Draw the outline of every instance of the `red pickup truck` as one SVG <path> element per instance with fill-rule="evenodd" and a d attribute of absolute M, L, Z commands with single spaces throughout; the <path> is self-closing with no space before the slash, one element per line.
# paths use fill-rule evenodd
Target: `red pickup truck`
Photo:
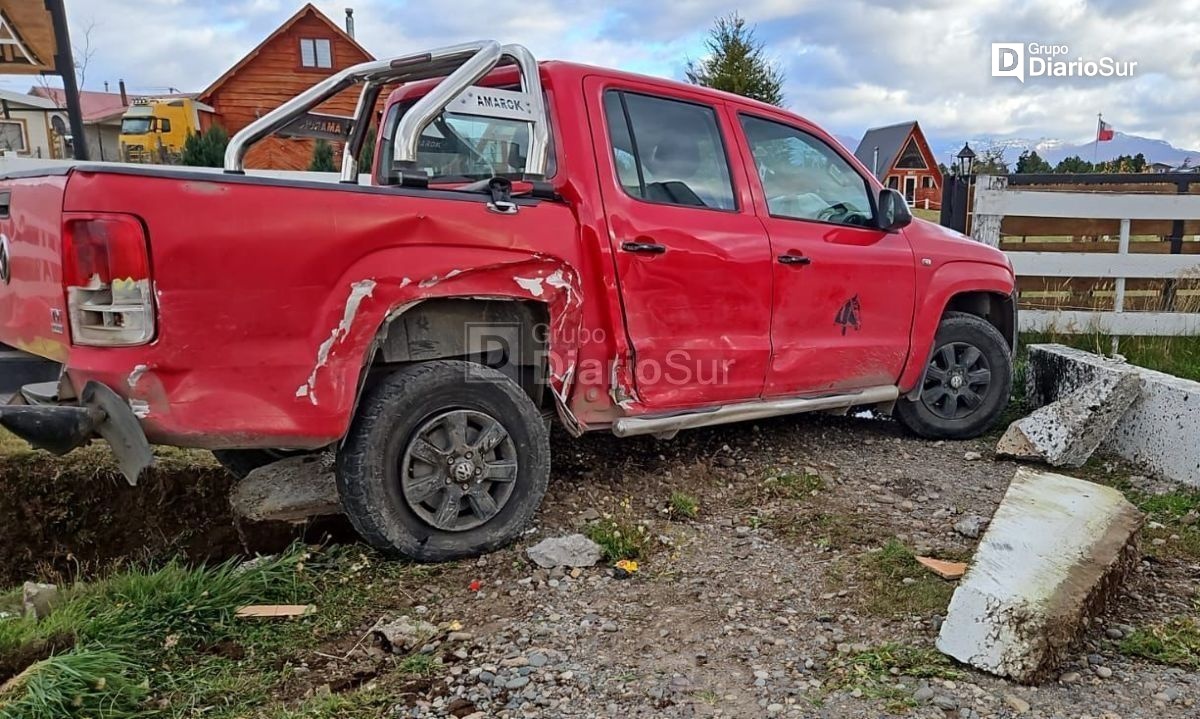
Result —
<path fill-rule="evenodd" d="M 564 62 L 537 63 L 525 48 L 488 41 L 360 65 L 333 76 L 263 117 L 232 138 L 223 170 L 87 164 L 9 173 L 0 182 L 0 343 L 62 365 L 57 381 L 26 385 L 0 411 L 0 423 L 40 447 L 65 453 L 99 435 L 111 444 L 130 482 L 151 462 L 150 443 L 211 449 L 238 474 L 291 453 L 334 450 L 343 509 L 364 537 L 378 547 L 423 560 L 441 560 L 493 549 L 513 539 L 532 518 L 547 486 L 550 465 L 549 418 L 576 435 L 586 431 L 669 437 L 681 429 L 815 410 L 880 409 L 922 437 L 961 438 L 980 434 L 1008 403 L 1015 338 L 1014 274 L 1003 253 L 911 216 L 901 195 L 888 189 L 818 126 L 777 107 L 696 86 Z M 340 182 L 243 172 L 246 147 L 271 134 L 333 138 L 345 144 Z M 352 86 L 362 88 L 355 117 L 333 117 L 312 110 Z M 379 139 L 367 182 L 355 162 L 373 124 Z"/>

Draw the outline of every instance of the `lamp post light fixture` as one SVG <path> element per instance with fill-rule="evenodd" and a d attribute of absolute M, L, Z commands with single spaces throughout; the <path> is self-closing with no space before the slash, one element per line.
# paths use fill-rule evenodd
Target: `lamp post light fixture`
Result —
<path fill-rule="evenodd" d="M 964 177 L 969 176 L 972 172 L 976 154 L 969 146 L 969 143 L 964 143 L 964 147 L 957 154 L 959 174 Z"/>

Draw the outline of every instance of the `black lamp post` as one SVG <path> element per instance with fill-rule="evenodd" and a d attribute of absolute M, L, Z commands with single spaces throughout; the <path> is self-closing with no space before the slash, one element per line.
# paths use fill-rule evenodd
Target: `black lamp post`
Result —
<path fill-rule="evenodd" d="M 959 172 L 960 176 L 966 177 L 971 174 L 976 156 L 976 153 L 969 147 L 969 143 L 964 143 L 964 147 L 957 154 Z"/>

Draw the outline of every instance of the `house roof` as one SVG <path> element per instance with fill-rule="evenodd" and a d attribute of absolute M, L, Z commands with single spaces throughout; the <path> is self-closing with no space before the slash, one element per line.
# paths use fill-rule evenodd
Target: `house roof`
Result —
<path fill-rule="evenodd" d="M 123 116 L 128 107 L 123 103 L 119 93 L 108 93 L 92 91 L 80 91 L 80 102 L 84 124 L 94 124 L 112 121 Z M 66 108 L 65 92 L 60 88 L 36 86 L 30 90 L 30 95 L 49 100 L 57 108 Z"/>
<path fill-rule="evenodd" d="M 0 99 L 4 100 L 11 104 L 17 104 L 32 108 L 48 110 L 59 109 L 58 105 L 52 100 L 37 95 L 29 94 L 24 94 L 0 89 Z"/>
<path fill-rule="evenodd" d="M 197 99 L 208 102 L 213 94 L 227 81 L 252 60 L 268 45 L 276 38 L 285 32 L 303 18 L 310 15 L 323 22 L 339 37 L 349 43 L 360 52 L 369 60 L 375 59 L 373 55 L 363 47 L 352 37 L 311 3 L 306 3 L 301 9 L 281 25 L 228 70 L 197 95 Z"/>
<path fill-rule="evenodd" d="M 881 182 L 902 151 L 905 141 L 918 125 L 916 121 L 911 121 L 888 126 L 869 129 L 864 135 L 854 153 L 861 163 L 875 173 Z M 875 149 L 878 148 L 878 168 L 873 166 Z"/>

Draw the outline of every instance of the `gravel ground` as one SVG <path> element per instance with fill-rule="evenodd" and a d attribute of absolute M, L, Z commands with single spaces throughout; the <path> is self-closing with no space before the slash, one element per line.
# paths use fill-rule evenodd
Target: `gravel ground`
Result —
<path fill-rule="evenodd" d="M 942 558 L 968 558 L 978 540 L 968 536 L 995 510 L 1017 465 L 992 458 L 995 436 L 967 443 L 927 442 L 908 437 L 891 421 L 813 416 L 695 431 L 671 440 L 556 437 L 554 479 L 537 527 L 518 546 L 449 568 L 409 593 L 399 609 L 435 622 L 458 620 L 464 630 L 429 650 L 443 660 L 435 676 L 409 686 L 395 710 L 399 717 L 873 717 L 894 714 L 922 717 L 1200 717 L 1200 674 L 1121 655 L 1116 641 L 1138 626 L 1194 611 L 1200 568 L 1194 555 L 1160 556 L 1144 561 L 1112 614 L 1095 623 L 1055 683 L 1025 688 L 944 661 L 931 649 L 951 587 L 927 575 L 882 578 L 868 571 L 889 539 Z M 607 562 L 574 572 L 540 570 L 525 559 L 524 549 L 546 537 L 562 536 L 608 520 L 644 530 L 640 569 L 630 578 L 618 579 Z M 1092 478 L 1133 483 L 1146 491 L 1165 490 L 1117 463 L 1099 461 L 1084 470 Z M 371 648 L 344 662 L 312 663 L 314 683 L 370 665 Z M 696 519 L 671 511 L 672 492 L 687 492 L 700 504 Z M 914 651 L 921 661 L 895 659 L 897 651 Z"/>

